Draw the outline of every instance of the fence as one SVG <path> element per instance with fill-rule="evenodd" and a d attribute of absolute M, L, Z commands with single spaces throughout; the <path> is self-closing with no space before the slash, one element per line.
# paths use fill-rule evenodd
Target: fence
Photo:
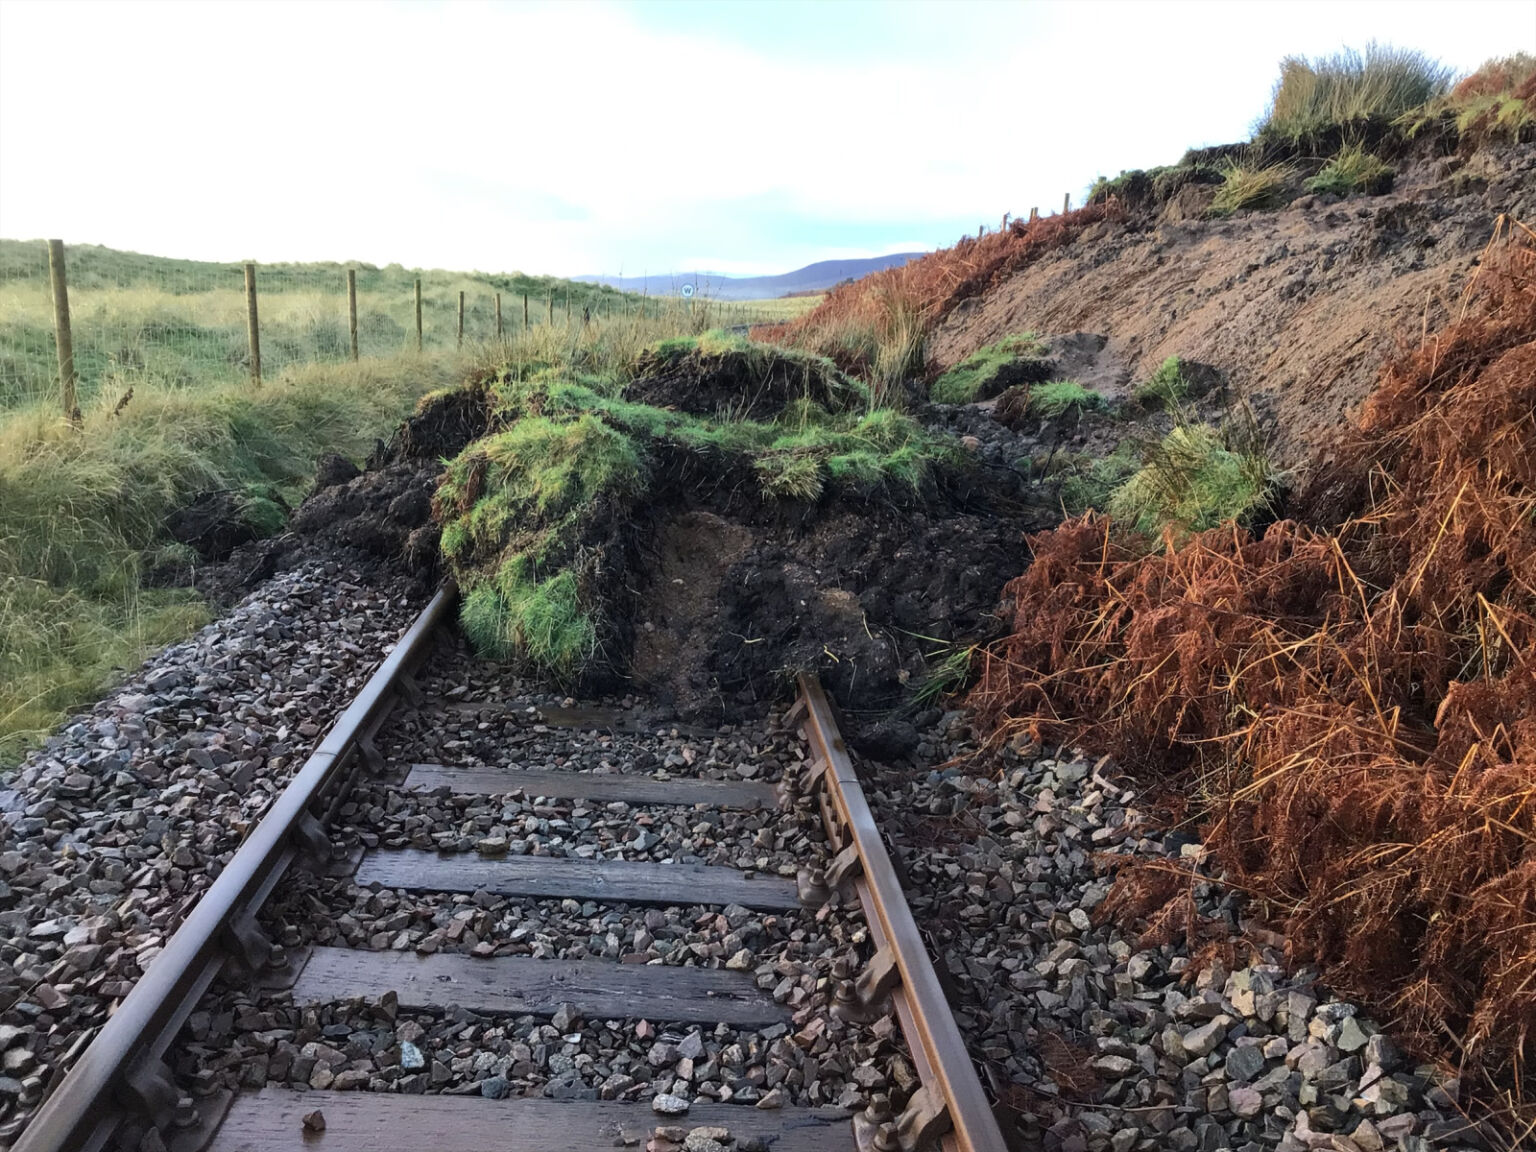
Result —
<path fill-rule="evenodd" d="M 520 329 L 542 324 L 578 325 L 623 315 L 656 315 L 679 306 L 677 300 L 624 294 L 605 287 L 541 277 L 494 276 L 333 264 L 217 264 L 149 257 L 92 246 L 64 247 L 61 242 L 0 241 L 0 410 L 38 402 L 61 403 L 67 416 L 103 392 L 119 393 L 142 379 L 177 388 L 247 379 L 257 384 L 294 365 L 463 347 L 511 337 Z M 764 318 L 747 306 L 700 300 L 714 322 L 724 325 L 751 323 Z"/>

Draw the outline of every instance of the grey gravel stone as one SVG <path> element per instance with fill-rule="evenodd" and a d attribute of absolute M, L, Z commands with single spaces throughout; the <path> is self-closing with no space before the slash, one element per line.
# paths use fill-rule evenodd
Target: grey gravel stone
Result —
<path fill-rule="evenodd" d="M 927 718 L 912 769 L 902 772 L 863 765 L 873 778 L 870 800 L 906 871 L 913 911 L 958 988 L 957 1017 L 977 1062 L 1017 1105 L 1020 1144 L 1056 1152 L 1149 1152 L 1153 1149 L 1364 1152 L 1373 1138 L 1394 1151 L 1405 1120 L 1432 1106 L 1425 1092 L 1394 1076 L 1400 1058 L 1351 1005 L 1323 994 L 1309 969 L 1287 969 L 1276 937 L 1244 968 L 1193 964 L 1183 944 L 1147 944 L 1136 937 L 1142 925 L 1099 913 L 1109 889 L 1104 857 L 1176 858 L 1196 868 L 1195 901 L 1199 913 L 1229 927 L 1238 955 L 1246 956 L 1263 927 L 1244 923 L 1242 902 L 1221 886 L 1205 848 L 1182 833 L 1166 835 L 1146 824 L 1136 805 L 1136 787 L 1116 774 L 1113 762 L 1040 747 L 1024 737 L 982 751 L 959 712 Z"/>

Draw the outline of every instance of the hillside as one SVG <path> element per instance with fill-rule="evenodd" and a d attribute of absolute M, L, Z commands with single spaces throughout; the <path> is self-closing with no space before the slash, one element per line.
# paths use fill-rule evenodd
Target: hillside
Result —
<path fill-rule="evenodd" d="M 832 292 L 807 315 L 753 335 L 828 357 L 956 432 L 1001 485 L 1022 482 L 1055 503 L 1061 523 L 1024 541 L 1017 576 L 998 592 L 998 628 L 949 666 L 984 752 L 963 769 L 998 779 L 1041 749 L 1095 754 L 1148 797 L 1179 854 L 1123 866 L 1090 923 L 1136 926 L 1138 948 L 1186 950 L 1185 992 L 1253 1038 L 1272 1034 L 1245 1009 L 1284 980 L 1313 977 L 1362 1006 L 1393 1046 L 1340 1043 L 1337 1022 L 1290 1032 L 1318 1057 L 1276 1041 L 1284 1066 L 1232 1075 L 1252 1113 L 1283 1117 L 1250 1146 L 1233 1129 L 1125 1147 L 1389 1148 L 1383 1091 L 1405 1101 L 1422 1084 L 1457 1116 L 1395 1116 L 1397 1148 L 1526 1148 L 1535 1134 L 1536 915 L 1532 781 L 1536 779 L 1536 518 L 1536 57 L 1517 53 L 1459 79 L 1420 54 L 1375 46 L 1318 60 L 1288 59 L 1254 138 L 1099 182 L 1083 209 L 986 234 Z M 1046 1081 L 1099 1103 L 1148 1098 L 1137 1072 L 1105 1091 L 1074 1076 L 1106 1065 L 1059 1032 L 1060 1055 L 1022 1076 L 1031 1113 Z M 1156 1087 L 1219 1085 L 1221 1108 L 1197 1094 L 1192 1107 L 1226 1114 L 1239 1100 L 1176 1035 L 1146 1036 L 1144 1069 L 1169 1070 Z M 1049 1033 L 1057 1023 L 996 986 L 1002 974 L 982 968 L 963 978 L 984 1015 L 1019 1008 Z M 992 924 L 940 934 L 954 949 L 1030 946 Z M 1050 1134 L 1102 1148 L 1105 1132 L 1052 1105 Z M 1062 809 L 1046 791 L 1035 808 L 1049 841 Z M 937 839 L 962 861 L 982 858 L 964 832 Z M 1095 1034 L 1094 1013 L 1066 1017 Z"/>
<path fill-rule="evenodd" d="M 900 253 L 875 258 L 819 261 L 791 272 L 771 276 L 733 277 L 701 272 L 677 273 L 660 276 L 620 277 L 592 275 L 574 277 L 578 281 L 605 285 L 624 292 L 647 293 L 654 296 L 676 294 L 684 284 L 693 284 L 701 294 L 720 300 L 757 300 L 770 299 L 793 293 L 819 292 L 851 279 L 855 280 L 872 273 L 899 266 L 919 257 L 922 253 Z"/>

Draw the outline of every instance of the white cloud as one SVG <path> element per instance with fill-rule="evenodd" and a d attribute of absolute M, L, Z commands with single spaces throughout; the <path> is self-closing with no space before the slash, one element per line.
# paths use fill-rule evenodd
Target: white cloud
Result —
<path fill-rule="evenodd" d="M 1328 51 L 1384 33 L 1464 67 L 1536 40 L 1531 4 L 1104 3 L 945 6 L 898 10 L 912 50 L 829 61 L 824 53 L 776 52 L 741 37 L 654 31 L 642 10 L 606 4 L 23 3 L 0 4 L 0 232 L 12 236 L 58 235 L 173 255 L 271 259 L 359 258 L 375 262 L 572 272 L 666 266 L 780 270 L 834 253 L 888 251 L 952 241 L 957 230 L 1078 195 L 1095 174 L 1174 160 L 1185 145 L 1239 137 L 1262 106 L 1282 53 Z M 946 54 L 922 57 L 922 31 L 944 21 Z"/>

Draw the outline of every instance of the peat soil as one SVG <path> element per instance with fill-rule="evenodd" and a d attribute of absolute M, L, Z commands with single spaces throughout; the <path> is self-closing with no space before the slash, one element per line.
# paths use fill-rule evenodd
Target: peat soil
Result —
<path fill-rule="evenodd" d="M 335 563 L 352 576 L 374 582 L 386 581 L 405 595 L 421 598 L 430 593 L 440 578 L 437 526 L 431 520 L 431 500 L 444 459 L 489 430 L 485 393 L 469 387 L 433 396 L 397 428 L 389 442 L 379 441 L 363 469 L 334 453 L 318 463 L 314 486 L 280 535 L 258 540 L 239 532 L 239 509 L 226 501 L 208 502 L 205 515 L 187 523 L 170 525 L 175 538 L 192 546 L 204 562 L 185 580 L 217 606 L 230 606 L 271 576 L 314 562 Z"/>
<path fill-rule="evenodd" d="M 1001 587 L 1027 564 L 1024 536 L 1057 522 L 1053 497 L 1010 465 L 998 466 L 973 436 L 954 465 L 945 465 L 922 494 L 885 490 L 870 496 L 831 489 L 817 501 L 765 500 L 744 463 L 677 450 L 654 462 L 655 481 L 645 505 L 617 519 L 599 510 L 595 518 L 624 536 L 618 568 L 604 573 L 614 626 L 604 667 L 580 686 L 586 692 L 645 692 L 692 723 L 726 722 L 791 695 L 794 672 L 815 669 L 854 717 L 900 706 L 928 679 L 930 664 L 956 648 L 997 636 L 1001 623 L 993 616 Z M 383 580 L 411 595 L 423 595 L 442 577 L 430 504 L 443 461 L 489 430 L 485 396 L 471 389 L 430 399 L 360 471 L 334 456 L 322 462 L 315 488 L 281 536 L 235 546 L 197 571 L 196 586 L 217 603 L 231 603 L 274 574 L 317 559 L 335 563 L 358 579 Z M 656 374 L 639 379 L 628 394 L 662 406 L 715 405 L 730 389 L 658 360 Z M 987 443 L 998 460 L 1025 451 L 1012 432 L 996 425 Z M 796 382 L 771 380 L 786 395 Z"/>

